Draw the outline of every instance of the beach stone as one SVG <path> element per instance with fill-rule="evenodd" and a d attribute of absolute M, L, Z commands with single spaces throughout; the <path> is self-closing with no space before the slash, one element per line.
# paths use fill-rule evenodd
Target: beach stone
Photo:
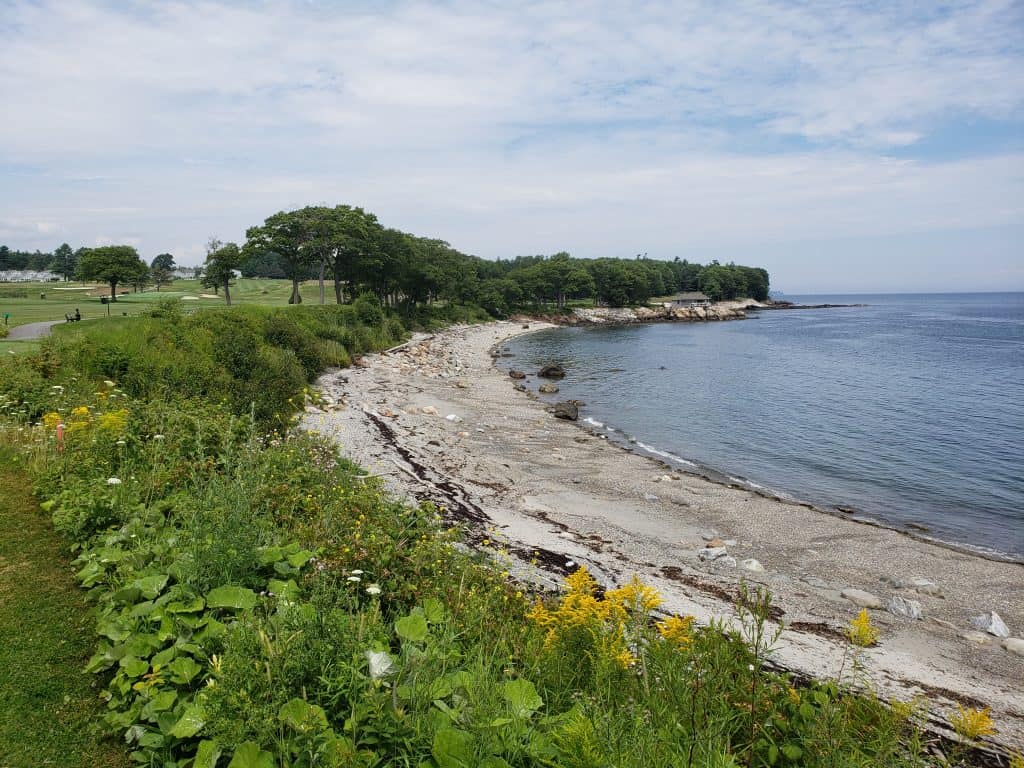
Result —
<path fill-rule="evenodd" d="M 660 500 L 656 494 L 644 493 L 644 499 L 651 502 Z"/>
<path fill-rule="evenodd" d="M 707 561 L 713 561 L 723 557 L 728 556 L 727 548 L 721 547 L 712 548 L 706 547 L 697 551 L 698 560 Z"/>
<path fill-rule="evenodd" d="M 726 555 L 715 560 L 715 564 L 720 565 L 731 567 L 736 567 L 737 563 L 736 558 L 730 555 Z"/>
<path fill-rule="evenodd" d="M 724 542 L 718 537 L 714 537 L 705 544 L 706 548 L 720 548 L 726 546 Z"/>
<path fill-rule="evenodd" d="M 553 413 L 556 418 L 567 420 L 576 421 L 578 418 L 578 407 L 574 404 L 570 402 L 561 402 L 554 405 Z"/>
<path fill-rule="evenodd" d="M 526 378 L 526 374 L 524 372 L 517 370 L 513 369 L 509 371 L 509 376 L 513 379 L 520 380 Z"/>
<path fill-rule="evenodd" d="M 1024 639 L 1018 638 L 1005 638 L 1001 644 L 1004 649 L 1019 656 L 1024 656 Z"/>
<path fill-rule="evenodd" d="M 734 547 L 737 545 L 737 541 L 734 539 L 727 539 L 723 542 L 725 546 L 730 547 Z"/>
<path fill-rule="evenodd" d="M 566 373 L 563 367 L 558 364 L 549 364 L 542 367 L 538 372 L 539 377 L 551 379 L 561 379 L 565 377 Z"/>
<path fill-rule="evenodd" d="M 915 620 L 923 618 L 923 612 L 919 602 L 905 599 L 899 596 L 893 596 L 890 600 L 887 606 L 888 611 L 894 615 Z"/>
<path fill-rule="evenodd" d="M 437 408 L 427 405 L 429 406 L 424 406 L 421 410 L 422 413 L 426 415 L 437 415 L 438 413 Z"/>
<path fill-rule="evenodd" d="M 800 580 L 812 587 L 823 589 L 828 587 L 828 584 L 822 579 L 818 577 L 810 575 L 805 575 L 800 578 Z"/>
<path fill-rule="evenodd" d="M 710 541 L 718 537 L 717 531 L 712 530 L 710 531 L 705 531 L 700 534 L 702 539 L 706 541 Z"/>
<path fill-rule="evenodd" d="M 444 418 L 448 421 L 454 423 L 459 423 L 464 420 L 456 414 L 450 414 Z"/>
<path fill-rule="evenodd" d="M 523 384 L 518 382 L 513 385 L 513 387 L 516 391 L 523 392 L 527 392 L 527 387 Z"/>
<path fill-rule="evenodd" d="M 993 636 L 1001 638 L 1008 638 L 1010 635 L 1010 631 L 999 615 L 994 610 L 987 613 L 973 618 L 969 623 L 976 629 L 985 632 Z"/>
<path fill-rule="evenodd" d="M 990 636 L 982 632 L 974 631 L 968 631 L 961 634 L 960 637 L 965 640 L 974 644 L 982 646 L 990 644 L 992 641 Z"/>
<path fill-rule="evenodd" d="M 901 578 L 885 575 L 880 577 L 880 581 L 884 584 L 894 589 L 904 589 L 905 583 Z"/>
<path fill-rule="evenodd" d="M 880 608 L 883 602 L 876 596 L 866 591 L 853 588 L 848 588 L 841 591 L 841 597 L 848 600 L 859 607 L 868 608 Z"/>
<path fill-rule="evenodd" d="M 553 394 L 559 392 L 559 388 L 556 384 L 546 383 L 539 386 L 539 392 L 546 394 Z"/>
<path fill-rule="evenodd" d="M 918 577 L 911 580 L 911 587 L 918 593 L 932 596 L 943 597 L 943 590 L 934 582 L 927 579 Z"/>
<path fill-rule="evenodd" d="M 764 572 L 764 567 L 758 560 L 751 558 L 740 561 L 739 565 L 742 569 L 753 572 Z"/>

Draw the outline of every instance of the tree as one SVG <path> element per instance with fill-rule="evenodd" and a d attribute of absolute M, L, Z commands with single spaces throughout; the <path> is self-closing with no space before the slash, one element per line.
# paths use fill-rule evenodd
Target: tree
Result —
<path fill-rule="evenodd" d="M 316 250 L 302 247 L 314 240 L 314 235 L 310 230 L 310 219 L 304 211 L 278 212 L 267 218 L 263 225 L 249 228 L 246 233 L 246 242 L 242 249 L 244 258 L 248 258 L 269 252 L 275 253 L 286 276 L 292 283 L 292 292 L 288 304 L 297 304 L 302 302 L 299 286 L 300 281 L 307 278 L 314 262 L 320 254 Z"/>
<path fill-rule="evenodd" d="M 67 243 L 64 243 L 56 249 L 55 249 L 50 267 L 51 271 L 58 273 L 64 278 L 65 282 L 75 273 L 77 264 L 77 258 L 75 253 Z"/>
<path fill-rule="evenodd" d="M 134 247 L 125 245 L 112 245 L 86 249 L 81 253 L 78 263 L 77 274 L 80 279 L 101 281 L 109 284 L 111 291 L 111 301 L 116 301 L 116 289 L 118 284 L 138 280 L 140 275 L 146 273 L 148 268 L 139 256 Z"/>
<path fill-rule="evenodd" d="M 207 245 L 207 251 L 204 268 L 203 284 L 212 287 L 223 287 L 226 304 L 231 306 L 230 287 L 235 271 L 239 269 L 245 260 L 241 250 L 236 243 L 223 243 L 216 238 L 211 238 Z"/>
<path fill-rule="evenodd" d="M 162 284 L 169 284 L 173 279 L 173 271 L 176 267 L 173 255 L 166 252 L 155 257 L 151 262 L 150 273 L 152 279 L 156 286 L 158 293 Z"/>

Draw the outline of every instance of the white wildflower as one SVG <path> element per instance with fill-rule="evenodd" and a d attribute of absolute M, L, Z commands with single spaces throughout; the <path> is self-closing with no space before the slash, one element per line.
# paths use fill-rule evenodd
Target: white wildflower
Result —
<path fill-rule="evenodd" d="M 114 382 L 110 380 L 104 380 L 103 383 L 108 387 L 112 388 L 116 386 L 115 382 Z"/>
<path fill-rule="evenodd" d="M 107 485 L 112 486 L 120 485 L 122 483 L 121 479 L 115 477 L 111 477 L 107 479 Z"/>
<path fill-rule="evenodd" d="M 126 441 L 122 439 L 123 440 L 118 440 L 116 441 L 116 445 L 121 446 L 123 446 L 122 447 L 126 445 Z"/>
<path fill-rule="evenodd" d="M 347 578 L 347 581 L 357 583 L 361 581 L 361 578 L 358 576 L 351 576 Z"/>
<path fill-rule="evenodd" d="M 369 584 L 365 589 L 366 593 L 372 596 L 380 595 L 382 591 L 379 585 L 375 584 Z"/>
<path fill-rule="evenodd" d="M 162 434 L 157 434 L 153 435 L 153 440 L 161 441 L 165 439 L 165 436 Z"/>
<path fill-rule="evenodd" d="M 393 662 L 389 654 L 384 651 L 366 651 L 365 655 L 368 661 L 370 674 L 371 678 L 375 680 L 380 679 L 388 675 L 391 671 L 393 667 Z"/>
<path fill-rule="evenodd" d="M 350 572 L 354 575 L 360 576 L 363 575 L 364 571 L 359 569 L 354 569 Z"/>

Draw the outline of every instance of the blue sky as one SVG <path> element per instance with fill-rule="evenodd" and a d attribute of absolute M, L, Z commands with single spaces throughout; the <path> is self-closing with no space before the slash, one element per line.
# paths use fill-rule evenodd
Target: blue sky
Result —
<path fill-rule="evenodd" d="M 169 249 L 181 263 L 199 263 L 208 237 L 242 240 L 245 229 L 278 210 L 314 203 L 362 204 L 391 226 L 446 239 L 461 250 L 490 258 L 567 250 L 577 255 L 735 260 L 767 267 L 782 292 L 1024 289 L 1024 3 L 986 0 L 939 3 L 644 2 L 632 4 L 543 2 L 160 2 L 0 2 L 0 242 L 24 249 L 130 242 L 147 258 Z"/>

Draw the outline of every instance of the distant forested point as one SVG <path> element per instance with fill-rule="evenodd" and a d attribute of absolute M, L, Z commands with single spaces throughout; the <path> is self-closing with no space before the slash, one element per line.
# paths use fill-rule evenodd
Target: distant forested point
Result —
<path fill-rule="evenodd" d="M 313 206 L 275 213 L 259 225 L 249 228 L 243 245 L 211 239 L 203 269 L 205 284 L 224 291 L 227 299 L 233 275 L 285 279 L 292 281 L 291 303 L 300 303 L 299 283 L 313 279 L 320 281 L 322 301 L 329 292 L 336 303 L 345 303 L 362 294 L 373 294 L 386 306 L 414 308 L 439 301 L 461 304 L 476 304 L 497 317 L 506 316 L 518 310 L 563 309 L 570 302 L 588 301 L 614 307 L 646 304 L 651 298 L 698 290 L 713 300 L 748 298 L 763 301 L 769 297 L 770 274 L 763 268 L 713 262 L 705 265 L 677 258 L 669 261 L 641 257 L 577 259 L 566 252 L 492 260 L 460 252 L 443 240 L 415 235 L 382 225 L 374 214 L 356 206 Z M 52 253 L 14 251 L 0 245 L 0 270 L 48 269 L 67 278 L 99 279 L 112 284 L 112 293 L 117 283 L 162 285 L 171 280 L 175 266 L 171 254 L 159 254 L 149 266 L 128 245 L 74 250 L 65 243 Z"/>

